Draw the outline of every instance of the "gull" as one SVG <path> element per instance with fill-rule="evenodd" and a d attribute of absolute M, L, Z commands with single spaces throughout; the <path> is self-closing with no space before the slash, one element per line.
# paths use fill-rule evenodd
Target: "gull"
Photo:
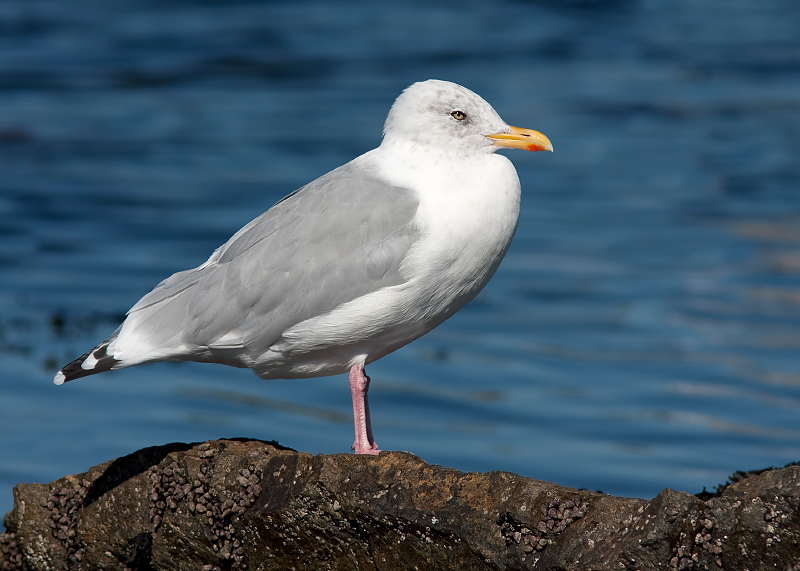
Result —
<path fill-rule="evenodd" d="M 494 153 L 501 148 L 552 151 L 552 144 L 541 132 L 508 126 L 484 99 L 458 84 L 430 79 L 410 86 L 401 93 L 387 114 L 381 145 L 293 192 L 233 235 L 199 267 L 173 274 L 138 301 L 108 339 L 62 368 L 53 379 L 56 384 L 107 371 L 167 360 L 210 362 L 252 369 L 261 379 L 295 379 L 348 373 L 354 412 L 355 439 L 352 449 L 358 454 L 379 454 L 372 432 L 367 395 L 370 381 L 365 366 L 411 342 L 444 322 L 478 294 L 495 272 L 508 249 L 518 224 L 521 188 L 515 168 L 505 156 Z"/>

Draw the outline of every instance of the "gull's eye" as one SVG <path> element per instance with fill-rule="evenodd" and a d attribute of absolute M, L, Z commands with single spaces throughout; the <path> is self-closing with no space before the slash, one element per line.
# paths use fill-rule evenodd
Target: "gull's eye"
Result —
<path fill-rule="evenodd" d="M 463 111 L 459 110 L 455 110 L 451 112 L 451 116 L 455 119 L 459 121 L 464 121 L 462 120 L 466 119 L 466 115 Z"/>

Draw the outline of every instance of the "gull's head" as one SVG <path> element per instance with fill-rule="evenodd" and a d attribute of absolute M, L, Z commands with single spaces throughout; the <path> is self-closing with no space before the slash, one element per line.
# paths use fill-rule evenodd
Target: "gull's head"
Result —
<path fill-rule="evenodd" d="M 389 113 L 384 128 L 384 145 L 408 145 L 412 147 L 449 153 L 471 154 L 476 153 L 492 153 L 500 147 L 520 148 L 532 151 L 553 149 L 550 141 L 542 134 L 536 131 L 508 126 L 487 102 L 475 93 L 457 84 L 438 80 L 429 80 L 411 85 L 396 100 Z"/>

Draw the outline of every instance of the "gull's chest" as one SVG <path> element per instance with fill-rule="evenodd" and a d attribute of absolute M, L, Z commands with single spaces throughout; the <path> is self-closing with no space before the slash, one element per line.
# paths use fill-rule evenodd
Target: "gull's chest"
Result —
<path fill-rule="evenodd" d="M 438 282 L 440 286 L 466 290 L 481 289 L 493 274 L 506 252 L 516 229 L 519 214 L 520 194 L 519 180 L 513 167 L 505 157 L 491 155 L 480 158 L 485 160 L 436 170 L 431 168 L 427 177 L 416 184 L 420 202 L 415 221 L 421 230 L 419 241 L 411 251 L 404 265 L 410 274 L 427 277 Z"/>

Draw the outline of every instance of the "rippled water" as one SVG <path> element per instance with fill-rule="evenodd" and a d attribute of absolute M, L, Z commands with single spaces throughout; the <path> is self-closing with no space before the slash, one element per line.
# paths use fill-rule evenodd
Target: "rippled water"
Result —
<path fill-rule="evenodd" d="M 412 451 L 429 461 L 467 470 L 502 470 L 621 495 L 651 497 L 667 486 L 692 492 L 721 483 L 732 471 L 800 461 L 800 12 L 795 2 L 590 0 L 477 3 L 322 3 L 6 0 L 0 5 L 0 505 L 0 513 L 11 507 L 11 487 L 21 481 L 47 481 L 148 445 L 236 436 L 270 439 L 312 454 L 345 452 L 353 440 L 347 378 L 262 382 L 248 371 L 188 363 L 150 365 L 81 380 L 58 388 L 51 383 L 57 368 L 107 337 L 137 299 L 170 273 L 198 265 L 235 231 L 286 193 L 377 145 L 386 112 L 403 87 L 430 77 L 457 81 L 484 96 L 510 124 L 539 129 L 553 140 L 555 154 L 510 153 L 523 183 L 523 208 L 516 241 L 493 281 L 474 302 L 432 333 L 370 367 L 373 425 L 381 448 Z"/>

